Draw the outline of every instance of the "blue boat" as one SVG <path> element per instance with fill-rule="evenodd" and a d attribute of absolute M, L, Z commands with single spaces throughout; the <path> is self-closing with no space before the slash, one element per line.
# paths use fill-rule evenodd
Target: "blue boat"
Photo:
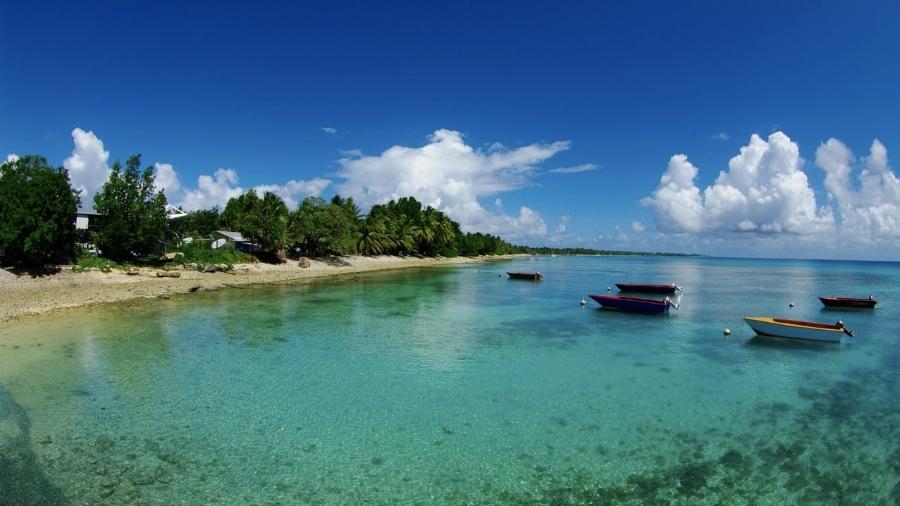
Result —
<path fill-rule="evenodd" d="M 612 308 L 632 312 L 647 313 L 654 314 L 667 312 L 670 307 L 679 308 L 667 297 L 662 300 L 640 298 L 623 296 L 609 295 L 592 295 L 588 296 L 605 308 Z"/>

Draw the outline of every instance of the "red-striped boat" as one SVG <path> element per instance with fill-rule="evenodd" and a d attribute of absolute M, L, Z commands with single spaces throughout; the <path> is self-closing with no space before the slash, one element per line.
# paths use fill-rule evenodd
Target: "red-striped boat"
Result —
<path fill-rule="evenodd" d="M 874 308 L 877 303 L 877 301 L 871 296 L 864 298 L 842 297 L 834 296 L 821 296 L 819 298 L 826 308 Z"/>
<path fill-rule="evenodd" d="M 672 294 L 681 289 L 674 283 L 668 285 L 662 284 L 651 284 L 629 283 L 616 283 L 616 285 L 620 291 L 627 292 L 657 293 L 660 294 Z"/>
<path fill-rule="evenodd" d="M 669 307 L 674 307 L 678 310 L 678 305 L 672 303 L 668 297 L 662 300 L 640 298 L 612 295 L 592 295 L 590 297 L 605 308 L 613 308 L 625 311 L 656 314 L 668 311 Z"/>

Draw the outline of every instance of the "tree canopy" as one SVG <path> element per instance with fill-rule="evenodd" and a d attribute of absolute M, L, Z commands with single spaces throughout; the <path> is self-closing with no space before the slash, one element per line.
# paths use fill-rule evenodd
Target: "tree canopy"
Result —
<path fill-rule="evenodd" d="M 67 171 L 62 168 L 52 168 L 42 156 L 25 156 L 0 165 L 0 255 L 3 261 L 30 267 L 42 267 L 46 264 L 60 262 L 72 256 L 75 244 L 75 218 L 79 203 L 78 193 L 72 189 Z"/>
<path fill-rule="evenodd" d="M 118 161 L 114 163 L 111 174 L 99 193 L 94 196 L 94 209 L 103 216 L 96 237 L 96 242 L 105 257 L 120 260 L 126 260 L 158 251 L 167 229 L 166 198 L 163 192 L 155 192 L 153 171 L 151 167 L 140 170 L 141 158 L 139 154 L 128 158 L 124 171 Z"/>
<path fill-rule="evenodd" d="M 221 228 L 237 231 L 255 244 L 257 252 L 267 255 L 278 255 L 282 253 L 287 240 L 288 208 L 282 199 L 272 192 L 265 192 L 261 199 L 253 189 L 237 197 L 230 199 L 219 218 Z"/>

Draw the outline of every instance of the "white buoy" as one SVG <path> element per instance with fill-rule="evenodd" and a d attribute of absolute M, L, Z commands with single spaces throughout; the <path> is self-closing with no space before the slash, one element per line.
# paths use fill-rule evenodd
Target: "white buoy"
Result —
<path fill-rule="evenodd" d="M 583 297 L 580 302 L 580 305 L 585 305 L 587 304 L 585 298 Z"/>
<path fill-rule="evenodd" d="M 793 308 L 796 305 L 792 302 L 790 302 L 789 305 L 789 307 Z"/>
<path fill-rule="evenodd" d="M 726 335 L 727 336 L 731 334 L 731 330 L 729 328 L 725 328 L 723 332 L 725 336 Z"/>
<path fill-rule="evenodd" d="M 611 287 L 607 287 L 607 291 L 611 291 Z"/>

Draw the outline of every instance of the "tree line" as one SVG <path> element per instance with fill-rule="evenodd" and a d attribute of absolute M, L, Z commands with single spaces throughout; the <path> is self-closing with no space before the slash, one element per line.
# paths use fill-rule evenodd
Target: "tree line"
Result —
<path fill-rule="evenodd" d="M 679 254 L 599 250 L 584 248 L 558 248 L 515 246 L 495 235 L 462 232 L 459 224 L 437 209 L 424 205 L 411 196 L 375 205 L 364 215 L 353 199 L 336 195 L 329 202 L 318 196 L 307 197 L 291 212 L 282 198 L 270 191 L 259 195 L 253 189 L 229 200 L 221 212 L 216 208 L 192 211 L 182 218 L 169 220 L 166 211 L 167 201 L 164 193 L 156 191 L 152 166 L 141 169 L 141 155 L 130 156 L 123 167 L 117 160 L 113 165 L 108 179 L 93 200 L 93 207 L 100 216 L 99 226 L 90 231 L 76 231 L 74 217 L 80 205 L 80 193 L 72 188 L 67 171 L 61 167 L 54 168 L 41 156 L 32 155 L 10 160 L 0 165 L 0 263 L 33 269 L 69 261 L 77 255 L 79 243 L 95 244 L 105 258 L 118 261 L 137 261 L 179 244 L 187 237 L 207 238 L 216 230 L 238 231 L 254 246 L 254 255 L 265 261 L 280 261 L 287 257 L 319 257 L 357 254 L 370 255 L 473 256 L 521 253 L 540 254 L 635 255 L 675 255 Z"/>
<path fill-rule="evenodd" d="M 138 261 L 145 257 L 158 254 L 166 245 L 177 245 L 186 237 L 208 238 L 215 230 L 238 231 L 253 245 L 255 255 L 266 261 L 278 261 L 287 256 L 323 257 L 354 254 L 375 255 L 471 256 L 516 253 L 524 250 L 494 235 L 461 232 L 459 224 L 442 212 L 408 197 L 373 206 L 367 215 L 363 215 L 353 199 L 335 196 L 329 202 L 317 196 L 307 198 L 292 212 L 279 196 L 269 191 L 260 195 L 252 190 L 229 200 L 221 213 L 217 208 L 193 211 L 183 218 L 168 220 L 166 212 L 167 201 L 164 194 L 155 190 L 152 166 L 141 169 L 141 155 L 133 155 L 123 166 L 117 161 L 113 164 L 109 178 L 93 199 L 93 207 L 100 216 L 98 228 L 87 232 L 75 230 L 75 216 L 81 202 L 79 192 L 72 188 L 67 171 L 61 167 L 53 168 L 42 156 L 26 156 L 0 164 L 0 259 L 4 264 L 32 268 L 69 261 L 76 255 L 78 242 L 95 244 L 104 257 L 118 261 Z"/>

